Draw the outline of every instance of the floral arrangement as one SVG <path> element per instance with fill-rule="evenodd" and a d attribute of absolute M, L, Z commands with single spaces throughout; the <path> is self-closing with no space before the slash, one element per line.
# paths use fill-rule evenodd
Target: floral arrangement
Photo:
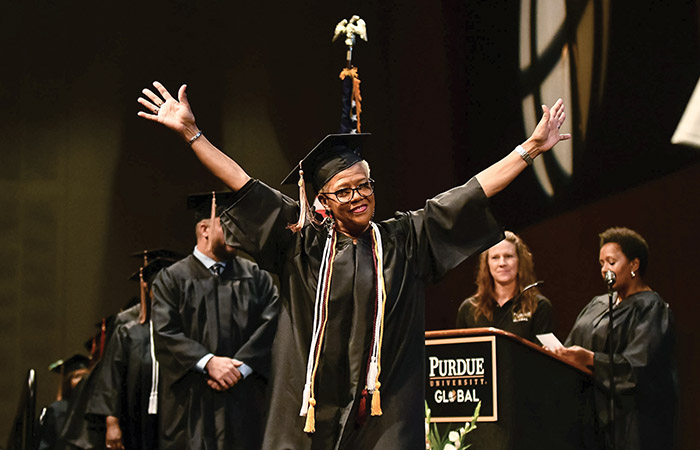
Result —
<path fill-rule="evenodd" d="M 464 450 L 470 448 L 472 444 L 467 444 L 465 439 L 467 434 L 477 427 L 476 423 L 480 412 L 481 402 L 477 403 L 471 422 L 466 422 L 465 425 L 457 430 L 445 430 L 444 434 L 441 434 L 438 429 L 437 424 L 433 423 L 431 427 L 430 420 L 431 412 L 426 401 L 425 406 L 425 416 L 426 450 Z"/>

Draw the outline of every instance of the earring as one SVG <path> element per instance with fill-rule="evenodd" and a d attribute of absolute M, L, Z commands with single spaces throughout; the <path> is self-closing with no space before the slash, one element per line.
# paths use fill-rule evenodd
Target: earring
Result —
<path fill-rule="evenodd" d="M 637 276 L 636 275 L 635 271 L 631 271 L 631 275 L 633 278 Z"/>

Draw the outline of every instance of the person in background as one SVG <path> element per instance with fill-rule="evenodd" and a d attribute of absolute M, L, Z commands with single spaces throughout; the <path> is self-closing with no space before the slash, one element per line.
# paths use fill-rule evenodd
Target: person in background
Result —
<path fill-rule="evenodd" d="M 456 328 L 496 327 L 537 343 L 536 335 L 552 332 L 552 306 L 550 301 L 542 295 L 536 287 L 528 287 L 536 282 L 533 257 L 529 249 L 519 236 L 509 231 L 505 231 L 505 239 L 484 252 L 480 256 L 476 280 L 477 292 L 462 303 L 459 309 L 456 322 Z"/>
<path fill-rule="evenodd" d="M 644 280 L 648 263 L 648 244 L 641 235 L 629 228 L 610 228 L 600 234 L 599 262 L 603 279 L 608 271 L 615 273 L 613 319 L 613 334 L 609 335 L 608 330 L 610 315 L 608 294 L 597 296 L 581 311 L 562 349 L 554 349 L 555 353 L 575 363 L 592 368 L 596 382 L 595 403 L 599 425 L 605 440 L 604 449 L 612 448 L 609 414 L 610 373 L 614 370 L 615 382 L 615 395 L 614 428 L 615 450 L 673 449 L 675 442 L 674 435 L 678 396 L 678 381 L 674 354 L 675 336 L 673 315 L 669 305 Z M 611 340 L 613 344 L 613 358 L 611 362 L 609 354 Z"/>
<path fill-rule="evenodd" d="M 150 322 L 151 304 L 151 284 L 158 272 L 177 260 L 167 257 L 153 257 L 154 251 L 151 251 L 151 259 L 146 258 L 145 266 L 133 274 L 130 279 L 139 281 L 141 293 L 137 316 L 131 320 L 117 326 L 106 348 L 102 363 L 96 373 L 96 380 L 91 397 L 88 403 L 87 413 L 92 419 L 101 421 L 105 428 L 105 447 L 109 449 L 154 450 L 158 448 L 157 406 L 158 368 L 152 352 L 152 338 Z M 157 254 L 175 255 L 175 253 L 161 250 Z"/>
<path fill-rule="evenodd" d="M 230 193 L 217 193 L 215 198 L 221 206 L 217 207 L 211 193 L 188 197 L 189 208 L 194 210 L 196 244 L 191 255 L 160 271 L 153 284 L 152 315 L 155 349 L 161 375 L 159 418 L 160 450 L 203 449 L 258 450 L 261 443 L 265 409 L 265 392 L 270 371 L 272 343 L 276 333 L 278 310 L 278 292 L 270 275 L 249 260 L 238 256 L 233 248 L 225 244 L 219 215 L 232 197 Z"/>
<path fill-rule="evenodd" d="M 90 358 L 81 354 L 76 354 L 65 360 L 60 360 L 50 365 L 49 370 L 55 373 L 59 373 L 61 378 L 57 395 L 57 400 L 43 410 L 40 415 L 39 420 L 38 443 L 37 449 L 41 450 L 51 450 L 64 447 L 59 443 L 61 432 L 65 424 L 71 397 L 74 390 L 83 378 L 89 371 L 89 366 Z"/>

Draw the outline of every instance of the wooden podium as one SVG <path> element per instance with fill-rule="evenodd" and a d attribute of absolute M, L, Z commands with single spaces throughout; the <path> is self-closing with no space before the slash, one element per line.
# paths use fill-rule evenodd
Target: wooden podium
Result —
<path fill-rule="evenodd" d="M 465 421 L 470 419 L 478 402 L 483 403 L 477 426 L 468 436 L 467 440 L 475 450 L 544 450 L 595 449 L 597 444 L 593 403 L 593 380 L 591 371 L 584 367 L 574 365 L 537 345 L 508 332 L 493 328 L 478 328 L 426 332 L 426 400 L 432 413 L 431 422 L 463 426 Z"/>

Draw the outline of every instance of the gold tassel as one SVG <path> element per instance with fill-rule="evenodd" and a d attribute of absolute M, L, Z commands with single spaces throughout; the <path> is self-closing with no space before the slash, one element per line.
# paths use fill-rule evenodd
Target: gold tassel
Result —
<path fill-rule="evenodd" d="M 305 427 L 304 428 L 304 432 L 309 433 L 315 433 L 315 410 L 314 405 L 315 407 L 316 402 L 314 398 L 309 398 L 309 406 L 307 411 Z"/>
<path fill-rule="evenodd" d="M 291 231 L 295 233 L 301 231 L 303 228 L 310 208 L 307 197 L 306 193 L 304 177 L 303 178 L 304 173 L 301 167 L 301 162 L 300 165 L 299 174 L 300 178 L 298 182 L 299 192 L 299 206 L 300 208 L 299 219 L 297 223 L 288 225 L 288 227 Z"/>
<path fill-rule="evenodd" d="M 381 405 L 380 392 L 379 388 L 381 384 L 377 381 L 375 389 L 372 394 L 371 413 L 372 416 L 381 416 L 383 413 L 381 409 Z"/>

